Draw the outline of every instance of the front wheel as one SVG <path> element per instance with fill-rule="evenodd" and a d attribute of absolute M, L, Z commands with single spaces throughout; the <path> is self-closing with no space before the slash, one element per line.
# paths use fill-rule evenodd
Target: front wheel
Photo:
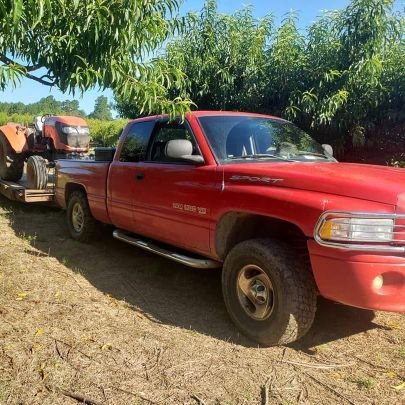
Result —
<path fill-rule="evenodd" d="M 277 241 L 266 239 L 255 239 L 242 242 L 235 246 L 228 255 L 224 264 L 222 276 L 222 284 L 224 299 L 227 309 L 233 321 L 244 334 L 256 342 L 264 346 L 281 345 L 290 343 L 302 337 L 311 327 L 315 316 L 317 295 L 312 275 L 307 266 L 302 264 L 285 245 Z"/>
<path fill-rule="evenodd" d="M 82 242 L 86 242 L 90 240 L 94 237 L 97 222 L 92 216 L 85 193 L 81 191 L 73 191 L 69 198 L 67 208 L 67 223 L 71 237 L 76 240 Z"/>

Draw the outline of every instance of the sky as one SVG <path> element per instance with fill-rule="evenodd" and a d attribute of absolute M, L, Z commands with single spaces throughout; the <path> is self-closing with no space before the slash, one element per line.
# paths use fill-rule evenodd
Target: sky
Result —
<path fill-rule="evenodd" d="M 250 0 L 243 1 L 238 0 L 217 0 L 219 11 L 225 13 L 231 13 L 242 8 L 247 5 L 252 5 L 255 17 L 260 18 L 269 13 L 273 14 L 276 24 L 280 23 L 283 15 L 292 10 L 298 11 L 299 19 L 299 26 L 303 29 L 314 21 L 322 12 L 322 10 L 330 10 L 344 8 L 349 2 L 349 0 Z M 87 92 L 81 96 L 80 93 L 76 93 L 74 97 L 66 93 L 61 93 L 58 89 L 45 86 L 25 78 L 17 88 L 8 87 L 4 92 L 0 92 L 0 101 L 7 102 L 23 102 L 27 104 L 35 102 L 44 97 L 52 95 L 58 100 L 63 100 L 75 98 L 79 100 L 81 108 L 88 113 L 93 111 L 95 99 L 101 95 L 107 96 L 112 103 L 113 99 L 112 91 L 108 90 L 102 91 L 95 89 Z M 200 11 L 204 2 L 203 0 L 183 0 L 183 4 L 181 8 L 181 15 L 189 11 Z"/>

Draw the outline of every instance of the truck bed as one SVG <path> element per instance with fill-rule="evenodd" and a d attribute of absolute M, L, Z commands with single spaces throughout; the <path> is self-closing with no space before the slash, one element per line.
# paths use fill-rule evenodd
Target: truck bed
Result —
<path fill-rule="evenodd" d="M 75 184 L 75 188 L 79 187 L 86 191 L 86 195 L 92 215 L 96 219 L 102 222 L 109 223 L 107 204 L 107 180 L 110 163 L 110 161 L 59 159 L 56 163 L 55 201 L 60 207 L 65 208 L 68 200 L 67 196 L 70 191 L 70 186 Z"/>
<path fill-rule="evenodd" d="M 0 194 L 11 200 L 23 202 L 27 203 L 42 202 L 53 202 L 55 194 L 54 187 L 54 174 L 50 173 L 48 176 L 48 182 L 47 186 L 45 190 L 29 189 L 27 183 L 25 172 L 21 180 L 17 182 L 13 182 L 7 181 L 0 179 Z"/>

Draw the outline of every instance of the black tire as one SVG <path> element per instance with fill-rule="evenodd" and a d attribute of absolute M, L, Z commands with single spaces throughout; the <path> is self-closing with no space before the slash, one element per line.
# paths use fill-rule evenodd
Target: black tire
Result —
<path fill-rule="evenodd" d="M 283 345 L 296 341 L 306 333 L 312 325 L 316 311 L 317 293 L 314 281 L 309 266 L 296 258 L 293 252 L 280 242 L 268 239 L 254 239 L 239 243 L 230 252 L 225 260 L 222 275 L 222 287 L 225 304 L 232 320 L 243 333 L 251 339 L 264 346 Z"/>
<path fill-rule="evenodd" d="M 13 152 L 12 149 L 3 133 L 0 132 L 0 177 L 4 180 L 9 181 L 16 182 L 20 180 L 23 174 L 24 164 L 24 157 Z"/>
<path fill-rule="evenodd" d="M 71 237 L 76 240 L 82 242 L 87 242 L 94 238 L 95 233 L 97 226 L 97 222 L 92 216 L 85 193 L 81 191 L 75 191 L 70 194 L 67 207 L 67 223 Z"/>
<path fill-rule="evenodd" d="M 27 187 L 30 189 L 44 190 L 47 186 L 48 178 L 47 164 L 45 159 L 41 156 L 33 155 L 28 158 L 27 163 L 26 175 L 27 179 Z"/>

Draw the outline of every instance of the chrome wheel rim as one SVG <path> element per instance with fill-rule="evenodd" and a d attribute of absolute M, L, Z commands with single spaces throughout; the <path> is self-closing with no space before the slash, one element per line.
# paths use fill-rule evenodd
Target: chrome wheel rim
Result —
<path fill-rule="evenodd" d="M 274 292 L 272 283 L 268 275 L 257 265 L 245 265 L 239 272 L 237 280 L 237 292 L 239 301 L 242 307 L 248 316 L 255 320 L 267 320 L 273 311 L 274 305 Z"/>
<path fill-rule="evenodd" d="M 79 233 L 81 232 L 84 226 L 84 212 L 82 207 L 80 203 L 76 202 L 78 203 L 75 203 L 72 209 L 72 225 L 75 231 Z"/>

